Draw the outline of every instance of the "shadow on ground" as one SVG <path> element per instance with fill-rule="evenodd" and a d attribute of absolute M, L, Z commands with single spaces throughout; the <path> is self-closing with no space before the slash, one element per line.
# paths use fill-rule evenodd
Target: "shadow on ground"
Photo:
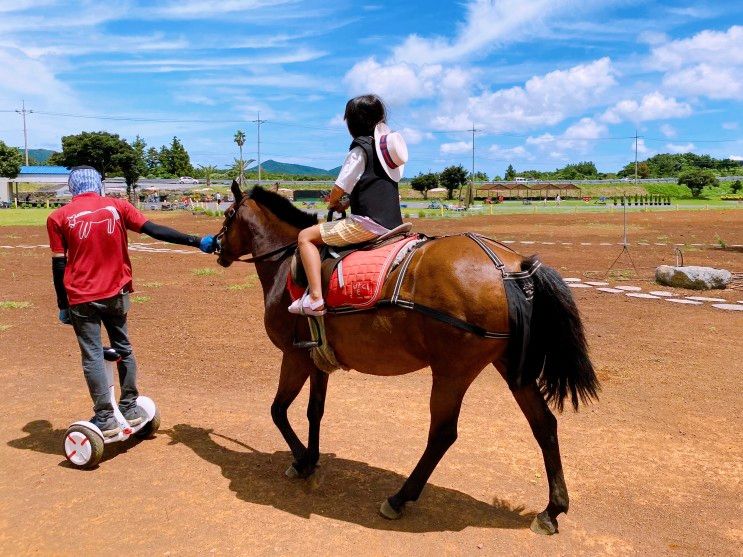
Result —
<path fill-rule="evenodd" d="M 497 500 L 491 505 L 455 490 L 428 484 L 418 502 L 408 504 L 401 520 L 389 521 L 376 514 L 380 504 L 387 496 L 397 491 L 406 478 L 400 474 L 357 461 L 339 458 L 334 455 L 322 455 L 318 471 L 308 480 L 290 480 L 282 474 L 293 460 L 287 451 L 268 453 L 261 452 L 237 440 L 223 436 L 206 429 L 180 424 L 161 432 L 171 437 L 171 444 L 182 443 L 207 462 L 219 466 L 223 475 L 230 481 L 230 488 L 240 499 L 251 503 L 269 506 L 308 519 L 312 514 L 357 524 L 368 528 L 412 532 L 459 531 L 469 527 L 504 528 L 513 529 L 528 528 L 535 513 L 525 512 L 524 507 Z"/>
<path fill-rule="evenodd" d="M 7 445 L 16 449 L 29 450 L 46 454 L 57 455 L 63 459 L 58 465 L 75 469 L 64 457 L 64 449 L 63 445 L 67 428 L 61 429 L 54 429 L 48 420 L 34 420 L 25 425 L 22 429 L 28 436 L 8 441 Z M 111 459 L 120 454 L 126 453 L 128 449 L 140 443 L 141 439 L 133 435 L 127 441 L 114 443 L 106 445 L 101 463 Z"/>

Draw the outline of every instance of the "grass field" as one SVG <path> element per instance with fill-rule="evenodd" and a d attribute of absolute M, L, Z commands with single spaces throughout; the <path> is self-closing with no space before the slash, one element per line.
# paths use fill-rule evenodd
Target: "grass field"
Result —
<path fill-rule="evenodd" d="M 405 218 L 458 218 L 469 215 L 544 214 L 559 214 L 591 212 L 615 212 L 622 211 L 621 205 L 614 206 L 610 200 L 605 206 L 578 200 L 567 200 L 558 205 L 553 202 L 534 201 L 528 206 L 519 201 L 507 201 L 501 204 L 487 205 L 477 203 L 467 211 L 458 211 L 434 209 L 424 209 L 411 207 L 401 209 Z M 635 212 L 720 209 L 743 209 L 743 201 L 722 201 L 718 199 L 677 199 L 669 206 L 629 206 L 628 211 Z M 34 209 L 0 209 L 0 226 L 40 226 L 45 224 L 51 209 L 32 208 Z M 183 213 L 177 211 L 145 211 L 145 214 L 152 214 L 157 221 L 170 220 Z M 217 216 L 211 218 L 222 219 L 221 211 Z"/>

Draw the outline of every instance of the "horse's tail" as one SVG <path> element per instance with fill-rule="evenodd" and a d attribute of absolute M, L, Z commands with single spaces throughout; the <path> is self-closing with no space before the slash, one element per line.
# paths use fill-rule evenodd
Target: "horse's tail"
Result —
<path fill-rule="evenodd" d="M 597 399 L 600 385 L 589 357 L 583 325 L 570 289 L 555 270 L 539 262 L 535 255 L 522 262 L 522 268 L 526 270 L 535 265 L 540 265 L 533 274 L 534 294 L 530 344 L 536 350 L 540 350 L 545 354 L 544 365 L 537 380 L 541 391 L 547 402 L 553 404 L 560 412 L 569 394 L 573 409 L 578 410 L 579 400 L 584 404 Z"/>

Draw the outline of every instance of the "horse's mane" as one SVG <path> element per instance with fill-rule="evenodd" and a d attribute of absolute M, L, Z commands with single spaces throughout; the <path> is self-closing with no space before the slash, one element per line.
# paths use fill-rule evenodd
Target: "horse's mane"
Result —
<path fill-rule="evenodd" d="M 249 198 L 267 209 L 279 219 L 297 228 L 302 229 L 315 225 L 318 221 L 317 216 L 303 211 L 295 207 L 287 198 L 256 185 L 249 194 Z"/>

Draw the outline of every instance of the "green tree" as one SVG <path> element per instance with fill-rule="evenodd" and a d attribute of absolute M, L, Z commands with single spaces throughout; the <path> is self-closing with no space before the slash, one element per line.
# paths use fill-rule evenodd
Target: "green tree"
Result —
<path fill-rule="evenodd" d="M 69 168 L 82 165 L 92 166 L 100 173 L 103 179 L 111 172 L 118 168 L 117 156 L 128 151 L 131 147 L 128 143 L 117 135 L 106 132 L 83 132 L 76 135 L 63 136 L 62 141 L 62 153 L 56 153 L 50 157 L 51 163 L 64 166 Z"/>
<path fill-rule="evenodd" d="M 242 130 L 237 130 L 234 136 L 234 142 L 238 145 L 239 149 L 239 161 L 240 163 L 238 169 L 239 170 L 238 177 L 238 182 L 242 187 L 245 168 L 242 149 L 245 142 L 246 136 Z"/>
<path fill-rule="evenodd" d="M 504 180 L 508 181 L 512 181 L 515 178 L 516 174 L 515 170 L 511 164 L 509 164 L 504 176 Z"/>
<path fill-rule="evenodd" d="M 481 171 L 474 172 L 473 179 L 476 181 L 486 182 L 489 179 L 487 174 L 486 173 Z"/>
<path fill-rule="evenodd" d="M 731 186 L 731 193 L 736 194 L 741 191 L 741 189 L 743 186 L 740 179 L 737 179 Z"/>
<path fill-rule="evenodd" d="M 20 171 L 23 161 L 22 155 L 18 149 L 11 147 L 0 141 L 0 177 L 9 178 L 15 178 Z"/>
<path fill-rule="evenodd" d="M 218 170 L 216 166 L 212 165 L 200 165 L 203 174 L 205 179 L 206 187 L 211 187 L 211 181 L 212 177 Z"/>
<path fill-rule="evenodd" d="M 164 170 L 170 175 L 175 176 L 182 176 L 191 174 L 193 170 L 190 161 L 190 156 L 181 142 L 178 138 L 174 136 L 169 148 L 161 147 L 159 159 Z"/>
<path fill-rule="evenodd" d="M 127 191 L 127 197 L 136 199 L 136 185 L 138 180 L 146 169 L 143 158 L 141 158 L 140 154 L 136 148 L 127 144 L 127 149 L 124 149 L 114 157 L 114 161 L 125 180 Z"/>
<path fill-rule="evenodd" d="M 465 168 L 461 165 L 449 166 L 442 171 L 439 177 L 439 182 L 441 186 L 447 189 L 447 198 L 452 199 L 454 189 L 460 189 L 460 195 L 462 186 L 466 183 L 468 174 Z"/>
<path fill-rule="evenodd" d="M 147 171 L 147 174 L 155 174 L 158 169 L 161 165 L 160 158 L 160 153 L 156 147 L 150 147 L 145 154 L 145 163 Z"/>
<path fill-rule="evenodd" d="M 439 176 L 435 173 L 430 172 L 424 174 L 420 173 L 411 180 L 410 185 L 413 190 L 422 192 L 425 200 L 427 199 L 428 191 L 439 186 Z"/>
<path fill-rule="evenodd" d="M 687 186 L 691 191 L 693 197 L 699 197 L 704 187 L 710 187 L 717 186 L 719 182 L 714 173 L 710 170 L 698 168 L 696 168 L 683 172 L 678 179 L 678 184 Z"/>

